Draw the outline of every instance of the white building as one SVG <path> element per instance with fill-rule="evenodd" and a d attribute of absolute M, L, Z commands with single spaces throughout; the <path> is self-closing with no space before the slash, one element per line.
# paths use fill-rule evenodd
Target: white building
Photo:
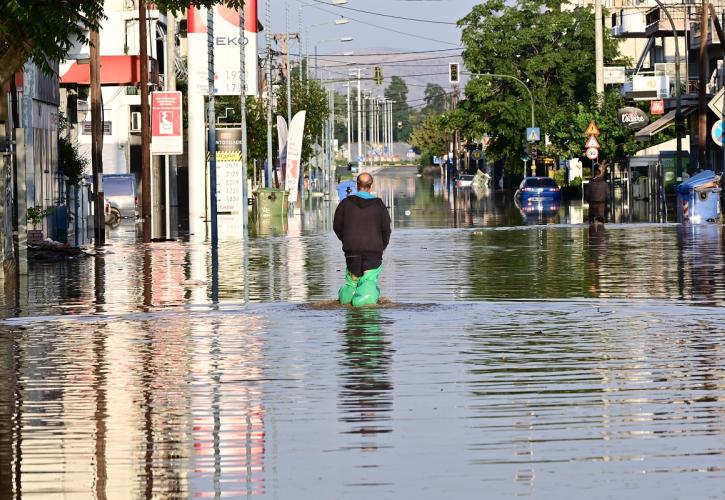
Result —
<path fill-rule="evenodd" d="M 138 7 L 136 0 L 105 0 L 105 16 L 100 32 L 100 57 L 104 131 L 103 156 L 103 171 L 108 174 L 134 173 L 140 181 L 141 172 L 140 157 L 140 60 Z M 91 148 L 91 117 L 89 101 L 90 69 L 88 62 L 88 45 L 74 52 L 60 67 L 60 85 L 65 91 L 65 109 L 83 152 L 90 158 Z M 153 90 L 163 86 L 163 78 L 166 73 L 166 17 L 157 10 L 148 9 L 148 27 L 149 82 Z"/>

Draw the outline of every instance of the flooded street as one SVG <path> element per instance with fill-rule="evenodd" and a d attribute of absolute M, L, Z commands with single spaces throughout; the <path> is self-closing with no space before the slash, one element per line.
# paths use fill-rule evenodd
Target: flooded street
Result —
<path fill-rule="evenodd" d="M 246 251 L 231 221 L 222 231 L 217 273 L 207 243 L 180 241 L 146 245 L 136 242 L 134 225 L 126 223 L 108 233 L 108 245 L 94 256 L 60 263 L 32 263 L 28 278 L 4 290 L 0 344 L 0 498 L 76 499 L 179 498 L 505 498 L 515 496 L 539 498 L 725 498 L 725 237 L 722 227 L 652 223 L 632 208 L 632 222 L 590 230 L 580 201 L 563 205 L 554 213 L 527 212 L 504 194 L 447 190 L 439 179 L 416 177 L 415 170 L 400 168 L 376 174 L 376 191 L 391 209 L 394 227 L 380 282 L 384 302 L 378 307 L 353 310 L 335 304 L 345 265 L 339 242 L 331 231 L 332 205 L 319 199 L 300 217 L 251 227 Z"/>

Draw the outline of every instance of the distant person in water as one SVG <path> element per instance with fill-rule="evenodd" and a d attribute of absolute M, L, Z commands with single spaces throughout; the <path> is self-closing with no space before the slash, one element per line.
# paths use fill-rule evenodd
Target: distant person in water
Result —
<path fill-rule="evenodd" d="M 607 204 L 610 198 L 609 187 L 604 177 L 604 170 L 601 168 L 597 168 L 595 177 L 590 181 L 586 187 L 586 199 L 589 205 L 589 224 L 600 223 L 604 223 L 606 219 L 607 208 Z"/>
<path fill-rule="evenodd" d="M 380 294 L 377 281 L 382 268 L 382 255 L 388 245 L 391 233 L 391 221 L 387 208 L 382 200 L 371 194 L 374 179 L 369 173 L 362 173 L 357 178 L 357 193 L 342 200 L 336 209 L 333 226 L 334 232 L 341 241 L 347 267 L 345 285 L 338 291 L 341 304 L 351 304 L 355 307 L 377 303 Z"/>

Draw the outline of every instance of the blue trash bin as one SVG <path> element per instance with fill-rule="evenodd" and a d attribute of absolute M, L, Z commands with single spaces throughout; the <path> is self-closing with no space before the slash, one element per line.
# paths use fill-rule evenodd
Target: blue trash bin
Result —
<path fill-rule="evenodd" d="M 686 222 L 694 224 L 719 223 L 721 218 L 721 210 L 720 197 L 721 189 L 719 185 L 720 177 L 710 170 L 706 170 L 688 179 L 676 187 L 677 199 L 677 210 L 679 222 Z"/>
<path fill-rule="evenodd" d="M 349 196 L 357 193 L 356 181 L 345 181 L 338 184 L 337 189 L 338 194 L 340 202 Z"/>

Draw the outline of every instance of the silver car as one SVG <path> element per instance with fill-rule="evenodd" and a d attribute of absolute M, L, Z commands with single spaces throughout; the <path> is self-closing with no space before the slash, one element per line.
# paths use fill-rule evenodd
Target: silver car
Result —
<path fill-rule="evenodd" d="M 118 210 L 122 218 L 133 218 L 137 217 L 137 198 L 135 176 L 132 174 L 109 174 L 103 176 L 103 181 L 104 195 L 112 207 Z"/>

